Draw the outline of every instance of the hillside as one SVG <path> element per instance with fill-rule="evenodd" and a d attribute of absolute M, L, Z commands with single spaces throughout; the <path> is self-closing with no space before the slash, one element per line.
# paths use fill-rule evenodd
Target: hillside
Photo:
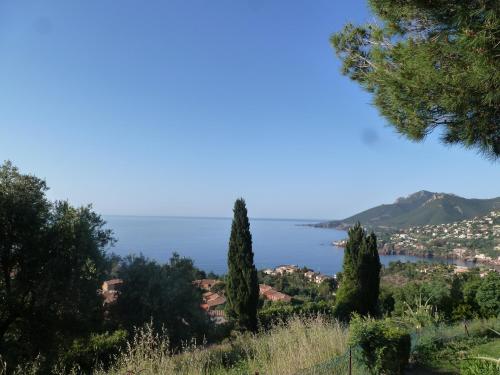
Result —
<path fill-rule="evenodd" d="M 444 224 L 473 218 L 477 216 L 482 216 L 495 209 L 500 209 L 500 197 L 489 199 L 469 199 L 457 196 L 453 194 L 439 193 L 435 193 L 423 190 L 402 198 L 398 198 L 393 204 L 384 204 L 374 207 L 352 216 L 341 220 L 335 220 L 317 224 L 314 226 L 321 227 L 336 228 L 343 229 L 352 225 L 358 221 L 363 225 L 368 227 L 393 229 L 404 228 L 411 226 Z"/>

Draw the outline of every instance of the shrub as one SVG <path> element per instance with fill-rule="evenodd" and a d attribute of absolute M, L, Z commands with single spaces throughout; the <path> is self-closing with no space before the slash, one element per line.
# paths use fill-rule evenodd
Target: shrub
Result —
<path fill-rule="evenodd" d="M 497 360 L 491 359 L 485 359 L 476 358 L 474 359 L 469 359 L 462 361 L 461 370 L 460 375 L 498 375 L 500 372 L 500 364 Z"/>
<path fill-rule="evenodd" d="M 59 366 L 66 369 L 76 367 L 86 372 L 90 372 L 97 364 L 106 367 L 110 364 L 113 356 L 117 355 L 126 344 L 127 340 L 127 332 L 124 330 L 118 330 L 111 333 L 93 334 L 87 339 L 75 339 L 72 344 L 62 355 L 59 362 Z"/>
<path fill-rule="evenodd" d="M 363 363 L 372 374 L 396 375 L 401 374 L 408 363 L 410 354 L 411 344 L 411 339 L 407 330 L 397 325 L 393 321 L 388 319 L 382 320 L 376 320 L 372 318 L 362 318 L 356 315 L 351 322 L 350 337 L 350 341 L 351 345 L 358 345 L 361 349 L 361 359 Z"/>

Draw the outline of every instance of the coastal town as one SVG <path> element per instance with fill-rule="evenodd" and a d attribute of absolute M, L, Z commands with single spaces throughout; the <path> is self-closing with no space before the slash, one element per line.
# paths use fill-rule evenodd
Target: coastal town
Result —
<path fill-rule="evenodd" d="M 493 265 L 500 266 L 500 210 L 493 210 L 489 214 L 470 219 L 446 224 L 413 226 L 391 233 L 376 231 L 379 242 L 379 252 L 384 255 L 397 254 L 412 255 L 426 257 L 433 257 L 454 258 L 466 261 L 477 262 Z M 331 242 L 335 247 L 345 247 L 345 239 Z"/>
<path fill-rule="evenodd" d="M 381 254 L 405 254 L 423 256 L 451 257 L 471 261 L 476 261 L 500 266 L 500 211 L 492 211 L 487 215 L 475 218 L 447 224 L 416 226 L 411 227 L 392 234 L 386 240 L 381 235 Z"/>

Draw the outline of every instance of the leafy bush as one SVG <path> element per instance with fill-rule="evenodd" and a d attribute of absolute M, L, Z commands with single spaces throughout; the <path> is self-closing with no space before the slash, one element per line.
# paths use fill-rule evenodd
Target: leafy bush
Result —
<path fill-rule="evenodd" d="M 86 372 L 91 370 L 97 364 L 107 367 L 112 359 L 113 356 L 118 354 L 123 349 L 126 344 L 127 334 L 126 330 L 117 330 L 112 333 L 92 334 L 88 339 L 80 339 L 74 340 L 72 344 L 64 353 L 61 357 L 59 366 L 66 368 L 78 367 Z"/>
<path fill-rule="evenodd" d="M 461 371 L 460 374 L 463 375 L 498 375 L 500 372 L 500 365 L 498 360 L 491 359 L 485 359 L 476 358 L 472 359 L 469 359 L 462 361 Z"/>
<path fill-rule="evenodd" d="M 439 322 L 439 316 L 437 312 L 433 307 L 433 306 L 429 304 L 429 300 L 423 301 L 420 295 L 416 300 L 414 304 L 411 305 L 405 302 L 406 310 L 402 314 L 402 320 L 418 331 L 419 331 L 424 327 L 432 326 L 436 326 Z"/>
<path fill-rule="evenodd" d="M 351 345 L 358 345 L 361 349 L 361 359 L 364 364 L 372 374 L 396 375 L 401 374 L 408 363 L 410 354 L 411 344 L 411 339 L 409 333 L 403 328 L 391 320 L 387 319 L 383 320 L 376 320 L 372 318 L 363 318 L 359 316 L 355 316 L 351 322 L 350 341 Z"/>
<path fill-rule="evenodd" d="M 457 359 L 461 359 L 469 358 L 474 355 L 491 355 L 496 356 L 497 351 L 494 348 L 491 352 L 478 352 L 474 349 L 495 341 L 494 340 L 497 336 L 497 332 L 500 328 L 500 319 L 495 318 L 484 320 L 478 319 L 468 322 L 466 331 L 463 323 L 452 325 L 426 326 L 417 336 L 415 346 L 412 353 L 412 358 L 415 362 L 428 367 L 444 366 L 448 369 L 458 371 L 461 364 Z"/>
<path fill-rule="evenodd" d="M 305 317 L 314 317 L 318 315 L 327 316 L 333 316 L 333 305 L 327 302 L 324 301 L 320 302 L 307 302 L 303 304 L 294 305 L 278 302 L 274 302 L 270 305 L 261 309 L 258 313 L 258 318 L 261 328 L 268 329 L 281 322 L 285 322 L 298 316 Z"/>
<path fill-rule="evenodd" d="M 477 291 L 476 300 L 480 308 L 481 314 L 485 317 L 494 317 L 500 315 L 500 293 L 497 292 L 500 290 L 500 274 L 496 272 L 489 272 L 484 278 L 481 283 Z"/>

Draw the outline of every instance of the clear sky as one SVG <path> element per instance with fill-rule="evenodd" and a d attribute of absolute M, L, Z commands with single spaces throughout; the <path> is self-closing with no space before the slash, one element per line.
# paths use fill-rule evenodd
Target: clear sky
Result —
<path fill-rule="evenodd" d="M 21 170 L 47 179 L 52 199 L 68 199 L 75 204 L 93 203 L 96 210 L 102 214 L 230 216 L 234 198 L 244 196 L 252 217 L 311 218 L 341 218 L 370 207 L 422 189 L 482 198 L 500 195 L 500 166 L 458 147 L 444 147 L 434 138 L 417 145 L 395 134 L 370 104 L 370 97 L 339 72 L 339 64 L 329 44 L 329 35 L 348 21 L 359 22 L 372 19 L 364 0 L 349 1 L 305 0 L 216 0 L 116 1 L 94 0 L 70 1 L 4 1 L 0 2 L 0 160 L 11 159 Z"/>

